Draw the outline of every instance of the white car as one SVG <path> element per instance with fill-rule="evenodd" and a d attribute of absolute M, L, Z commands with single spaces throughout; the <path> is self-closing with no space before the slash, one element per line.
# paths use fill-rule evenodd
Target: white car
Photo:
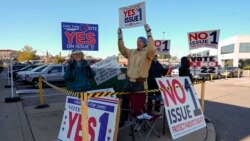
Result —
<path fill-rule="evenodd" d="M 50 64 L 46 66 L 40 71 L 38 72 L 32 72 L 25 75 L 25 79 L 28 83 L 32 84 L 34 88 L 38 88 L 38 79 L 40 75 L 44 80 L 45 80 L 49 82 L 65 82 L 64 78 L 64 74 L 66 66 L 62 64 Z"/>
<path fill-rule="evenodd" d="M 16 80 L 20 82 L 25 81 L 25 75 L 29 73 L 36 72 L 40 72 L 44 67 L 45 69 L 46 65 L 41 65 L 43 66 L 39 66 L 29 71 L 23 71 L 17 72 L 16 79 Z"/>
<path fill-rule="evenodd" d="M 177 76 L 179 76 L 179 70 L 180 64 L 178 64 L 174 66 L 172 72 L 171 70 L 171 75 L 172 77 Z"/>

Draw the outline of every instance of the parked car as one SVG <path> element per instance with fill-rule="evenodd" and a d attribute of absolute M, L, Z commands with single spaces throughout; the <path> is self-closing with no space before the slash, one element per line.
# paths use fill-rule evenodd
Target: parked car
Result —
<path fill-rule="evenodd" d="M 31 70 L 29 70 L 17 72 L 16 79 L 16 81 L 20 82 L 24 82 L 25 80 L 25 75 L 29 73 L 38 72 L 42 71 L 47 65 L 41 65 L 43 66 L 38 66 L 34 68 Z"/>
<path fill-rule="evenodd" d="M 179 70 L 180 64 L 178 64 L 172 67 L 171 75 L 172 77 L 175 76 L 179 76 Z"/>
<path fill-rule="evenodd" d="M 64 78 L 64 74 L 66 66 L 61 64 L 50 64 L 45 67 L 39 72 L 31 72 L 25 75 L 25 79 L 28 83 L 32 84 L 34 88 L 38 88 L 38 80 L 39 76 L 40 76 L 44 79 L 49 82 L 58 82 L 62 83 L 60 82 L 65 82 Z"/>
<path fill-rule="evenodd" d="M 222 75 L 222 76 L 226 77 L 224 76 L 231 77 L 238 77 L 238 73 L 239 73 L 239 77 L 242 77 L 243 71 L 243 70 L 237 67 L 229 66 L 227 66 L 223 68 L 221 73 Z"/>
<path fill-rule="evenodd" d="M 40 65 L 29 65 L 19 70 L 14 70 L 13 73 L 13 79 L 16 80 L 17 76 L 18 71 L 19 72 L 26 71 L 30 71 L 35 68 L 39 66 Z"/>
<path fill-rule="evenodd" d="M 17 71 L 18 71 L 27 66 L 26 64 L 16 63 L 17 64 L 13 64 L 12 69 L 13 74 L 14 72 Z M 9 65 L 9 79 L 11 76 L 11 68 L 10 67 L 12 66 Z M 13 75 L 13 79 L 14 79 L 14 75 Z"/>

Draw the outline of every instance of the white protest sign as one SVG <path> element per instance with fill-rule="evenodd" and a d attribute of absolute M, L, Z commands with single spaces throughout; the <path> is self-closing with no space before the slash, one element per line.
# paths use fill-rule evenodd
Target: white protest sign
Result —
<path fill-rule="evenodd" d="M 119 8 L 119 24 L 120 28 L 128 28 L 133 27 L 142 26 L 146 24 L 146 15 L 145 2 L 140 2 L 142 3 L 135 4 L 130 6 Z"/>
<path fill-rule="evenodd" d="M 119 101 L 118 99 L 105 97 L 106 98 L 93 98 L 89 99 L 88 104 L 88 124 L 88 128 L 89 140 L 92 141 L 100 141 L 113 140 L 117 133 L 116 125 L 119 123 L 116 120 L 117 115 L 121 113 L 118 112 L 118 107 Z M 59 141 L 82 141 L 81 110 L 81 100 L 75 97 L 67 96 L 65 107 L 65 109 L 62 121 L 58 138 Z M 103 90 L 96 90 L 94 91 L 90 91 L 88 92 L 93 92 L 97 91 L 100 92 Z M 106 90 L 103 91 L 106 92 Z"/>
<path fill-rule="evenodd" d="M 189 32 L 188 34 L 188 38 L 189 48 L 190 50 L 199 48 L 203 47 L 207 47 L 211 48 L 218 49 L 218 45 L 219 39 L 220 30 L 212 30 L 208 31 L 204 31 L 194 32 Z"/>
<path fill-rule="evenodd" d="M 193 74 L 191 75 L 207 74 L 215 73 L 216 75 L 218 72 L 218 61 L 217 56 L 205 56 L 201 57 L 191 57 L 189 64 L 190 62 L 190 72 Z"/>
<path fill-rule="evenodd" d="M 110 57 L 109 57 L 103 60 L 92 65 L 91 66 L 91 67 L 95 73 L 96 74 L 94 78 L 95 78 L 96 84 L 98 85 L 116 76 L 121 73 L 121 70 L 118 61 L 117 63 L 117 59 L 116 56 L 112 56 Z"/>
<path fill-rule="evenodd" d="M 169 55 L 170 53 L 170 40 L 154 40 L 154 44 L 157 50 L 157 53 L 160 54 L 165 54 Z"/>
<path fill-rule="evenodd" d="M 205 119 L 204 118 L 199 101 L 195 93 L 195 90 L 189 78 L 190 77 L 164 77 L 162 78 L 156 78 L 157 83 L 160 89 L 161 88 L 172 87 L 175 89 L 166 89 L 163 91 L 161 91 L 161 93 L 163 100 L 165 108 L 168 123 L 173 140 L 174 140 L 185 135 L 189 134 L 202 128 L 206 127 Z"/>

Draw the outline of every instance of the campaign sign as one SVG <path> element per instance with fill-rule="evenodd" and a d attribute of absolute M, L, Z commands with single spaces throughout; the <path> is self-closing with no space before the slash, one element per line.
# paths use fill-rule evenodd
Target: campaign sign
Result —
<path fill-rule="evenodd" d="M 161 88 L 167 88 L 171 87 L 173 89 L 166 89 L 163 91 L 161 91 L 161 94 L 165 108 L 168 123 L 173 140 L 174 140 L 183 136 L 189 134 L 202 128 L 206 127 L 205 119 L 204 118 L 199 101 L 195 93 L 195 90 L 189 78 L 190 77 L 164 77 L 162 78 L 156 78 L 157 83 L 160 89 Z"/>
<path fill-rule="evenodd" d="M 116 123 L 117 125 L 116 118 L 117 114 L 121 114 L 117 111 L 118 107 L 118 103 L 119 103 L 118 99 L 104 97 L 106 98 L 93 98 L 89 99 L 88 104 L 88 124 L 88 128 L 89 140 L 92 141 L 105 141 L 109 140 L 111 141 L 114 139 L 116 132 L 117 134 Z M 64 113 L 62 121 L 58 138 L 58 141 L 82 141 L 81 110 L 81 100 L 75 97 L 67 96 Z"/>
<path fill-rule="evenodd" d="M 207 47 L 211 48 L 218 49 L 218 45 L 220 30 L 211 30 L 209 31 L 192 32 L 190 32 L 189 31 L 188 36 L 189 48 L 190 50 L 199 48 L 203 47 Z"/>
<path fill-rule="evenodd" d="M 217 74 L 218 72 L 218 61 L 217 56 L 204 56 L 202 57 L 191 57 L 189 64 L 190 64 L 190 71 L 193 75 L 206 74 L 213 74 L 211 73 Z"/>
<path fill-rule="evenodd" d="M 170 53 L 170 40 L 154 40 L 154 44 L 157 50 L 157 53 L 160 54 L 165 54 L 169 55 Z"/>
<path fill-rule="evenodd" d="M 74 23 L 69 23 L 63 22 L 61 23 L 62 31 L 62 50 L 79 50 L 94 51 L 98 51 L 98 25 L 96 24 L 92 24 Z"/>
<path fill-rule="evenodd" d="M 114 56 L 108 57 L 105 59 L 90 66 L 93 70 L 95 72 L 95 76 L 94 78 L 96 82 L 97 86 L 98 85 L 120 74 L 121 72 L 121 70 L 118 61 L 117 63 L 117 59 L 115 55 Z"/>
<path fill-rule="evenodd" d="M 119 8 L 119 24 L 120 28 L 128 28 L 133 27 L 142 26 L 146 24 L 146 17 L 145 2 L 140 3 L 136 4 L 126 7 Z"/>

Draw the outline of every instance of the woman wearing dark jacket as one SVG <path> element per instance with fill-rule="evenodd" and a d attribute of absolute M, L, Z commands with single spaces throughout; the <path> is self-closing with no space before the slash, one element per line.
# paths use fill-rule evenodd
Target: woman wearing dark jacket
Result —
<path fill-rule="evenodd" d="M 159 78 L 160 77 L 165 76 L 166 72 L 166 71 L 163 67 L 159 62 L 157 59 L 158 57 L 156 54 L 154 58 L 152 61 L 151 66 L 149 70 L 149 75 L 147 79 L 148 88 L 149 90 L 154 89 L 158 89 L 158 86 L 156 81 L 155 78 Z M 149 93 L 148 102 L 148 106 L 147 110 L 150 111 L 152 111 L 152 106 L 153 108 L 152 104 L 153 104 L 152 100 L 152 96 L 157 95 L 161 95 L 160 92 L 157 92 L 153 93 Z M 160 109 L 160 102 L 161 101 L 157 100 L 155 102 L 155 111 L 159 111 Z"/>
<path fill-rule="evenodd" d="M 193 78 L 191 73 L 190 72 L 190 68 L 189 70 L 190 64 L 189 66 L 189 61 L 188 57 L 182 57 L 181 60 L 181 66 L 179 68 L 179 76 L 188 76 L 193 84 Z"/>
<path fill-rule="evenodd" d="M 77 92 L 81 92 L 91 90 L 90 79 L 94 77 L 94 73 L 91 69 L 88 63 L 84 58 L 83 52 L 75 50 L 77 51 L 72 51 L 72 56 L 71 54 L 72 59 L 69 62 L 66 68 L 64 77 L 65 77 L 66 82 L 67 90 Z"/>

